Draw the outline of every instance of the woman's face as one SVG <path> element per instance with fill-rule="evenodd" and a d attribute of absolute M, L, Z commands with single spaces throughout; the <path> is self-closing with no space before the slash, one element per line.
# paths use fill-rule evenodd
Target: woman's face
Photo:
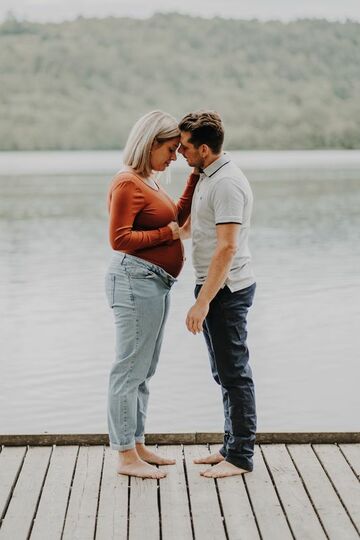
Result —
<path fill-rule="evenodd" d="M 171 161 L 175 161 L 177 158 L 176 153 L 180 140 L 180 136 L 168 140 L 162 143 L 155 142 L 152 148 L 151 153 L 151 166 L 152 170 L 159 171 L 163 171 L 170 165 Z"/>

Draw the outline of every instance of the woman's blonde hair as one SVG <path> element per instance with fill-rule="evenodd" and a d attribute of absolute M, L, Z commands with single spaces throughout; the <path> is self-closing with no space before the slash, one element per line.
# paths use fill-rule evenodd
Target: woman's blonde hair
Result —
<path fill-rule="evenodd" d="M 169 114 L 159 110 L 155 110 L 148 113 L 140 118 L 133 127 L 130 133 L 123 152 L 123 160 L 124 164 L 130 167 L 136 172 L 145 177 L 150 176 L 152 171 L 151 162 L 151 150 L 154 142 L 161 143 L 173 138 L 180 136 L 180 132 L 176 119 Z"/>

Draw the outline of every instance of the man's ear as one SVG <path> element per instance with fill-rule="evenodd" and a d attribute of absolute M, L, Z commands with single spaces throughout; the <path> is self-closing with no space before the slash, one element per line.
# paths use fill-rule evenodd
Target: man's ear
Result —
<path fill-rule="evenodd" d="M 203 145 L 200 145 L 199 150 L 201 157 L 204 158 L 208 157 L 210 148 L 205 144 L 201 144 Z"/>

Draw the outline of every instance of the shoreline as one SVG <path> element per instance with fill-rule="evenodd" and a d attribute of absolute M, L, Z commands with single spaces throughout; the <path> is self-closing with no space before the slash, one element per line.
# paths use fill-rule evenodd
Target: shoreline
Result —
<path fill-rule="evenodd" d="M 83 151 L 24 151 L 0 152 L 0 176 L 23 175 L 46 175 L 51 174 L 55 175 L 96 174 L 115 174 L 121 166 L 122 160 L 122 151 Z M 281 150 L 277 151 L 265 150 L 253 150 L 251 151 L 231 151 L 227 152 L 240 167 L 247 171 L 267 171 L 271 170 L 288 171 L 296 170 L 311 171 L 335 170 L 356 171 L 360 170 L 360 150 Z M 184 159 L 180 157 L 178 161 L 172 164 L 171 171 L 187 171 L 188 168 Z"/>
<path fill-rule="evenodd" d="M 108 445 L 108 434 L 103 433 L 99 434 L 67 434 L 54 434 L 45 433 L 41 434 L 0 434 L 0 445 L 9 446 L 22 446 L 26 445 L 33 446 L 67 445 Z M 261 432 L 256 434 L 256 444 L 339 444 L 360 443 L 360 432 L 341 432 Z M 146 443 L 151 445 L 158 444 L 173 445 L 186 444 L 218 444 L 222 443 L 223 437 L 223 433 L 219 432 L 185 432 L 181 433 L 146 433 Z"/>

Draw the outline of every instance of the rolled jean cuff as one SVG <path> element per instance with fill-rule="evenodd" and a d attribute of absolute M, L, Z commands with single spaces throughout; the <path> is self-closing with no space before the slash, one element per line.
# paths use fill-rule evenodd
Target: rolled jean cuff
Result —
<path fill-rule="evenodd" d="M 141 436 L 135 437 L 135 441 L 136 443 L 140 443 L 144 444 L 145 442 L 145 436 L 143 435 Z"/>
<path fill-rule="evenodd" d="M 227 454 L 226 451 L 226 450 L 224 446 L 222 446 L 219 450 L 219 452 L 225 459 Z"/>
<path fill-rule="evenodd" d="M 131 442 L 132 443 L 122 445 L 110 442 L 110 445 L 111 449 L 119 451 L 124 451 L 132 449 L 136 448 L 135 447 L 135 441 Z"/>
<path fill-rule="evenodd" d="M 253 468 L 253 463 L 248 460 L 235 458 L 231 455 L 227 455 L 225 459 L 228 462 L 232 464 L 237 467 L 247 471 L 248 472 L 252 472 Z"/>

